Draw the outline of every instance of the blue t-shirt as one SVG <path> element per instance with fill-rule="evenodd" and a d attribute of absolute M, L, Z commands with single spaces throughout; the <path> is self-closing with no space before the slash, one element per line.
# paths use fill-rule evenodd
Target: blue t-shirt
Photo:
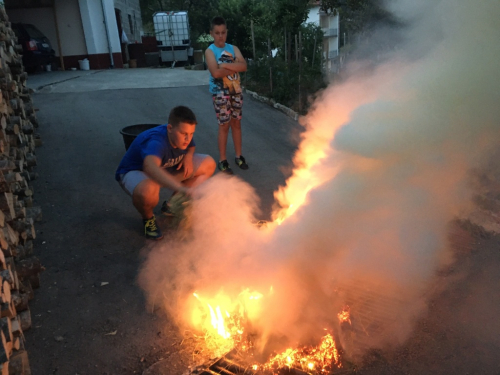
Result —
<path fill-rule="evenodd" d="M 238 72 L 233 72 L 235 73 L 230 75 L 222 78 L 214 78 L 210 73 L 209 85 L 210 83 L 209 90 L 213 94 L 223 93 L 227 95 L 231 94 L 232 95 L 236 94 L 241 93 L 240 76 Z M 212 44 L 208 47 L 214 53 L 217 64 L 226 63 L 234 63 L 235 59 L 235 54 L 234 49 L 232 45 L 226 43 L 224 47 L 220 48 Z"/>
<path fill-rule="evenodd" d="M 133 170 L 143 170 L 143 163 L 146 156 L 151 155 L 157 156 L 162 160 L 161 168 L 170 168 L 180 163 L 187 152 L 187 149 L 195 146 L 195 142 L 193 138 L 188 146 L 185 150 L 177 148 L 173 148 L 169 141 L 168 136 L 167 125 L 165 124 L 147 130 L 139 134 L 134 140 L 129 147 L 118 167 L 115 174 L 115 178 L 118 182 L 121 175 Z"/>

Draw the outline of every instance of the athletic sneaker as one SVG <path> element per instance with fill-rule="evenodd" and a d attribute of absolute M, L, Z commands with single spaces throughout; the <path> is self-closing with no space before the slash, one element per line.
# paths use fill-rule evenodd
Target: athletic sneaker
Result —
<path fill-rule="evenodd" d="M 162 204 L 161 209 L 162 214 L 166 216 L 175 216 L 173 212 L 172 212 L 168 203 L 168 201 L 164 201 Z"/>
<path fill-rule="evenodd" d="M 155 240 L 159 240 L 163 238 L 163 235 L 160 229 L 157 225 L 156 220 L 154 215 L 152 218 L 143 220 L 144 224 L 144 231 L 146 238 Z"/>
<path fill-rule="evenodd" d="M 233 173 L 232 169 L 230 168 L 228 163 L 227 160 L 223 160 L 218 162 L 218 169 L 222 172 L 232 175 Z"/>
<path fill-rule="evenodd" d="M 241 169 L 246 170 L 249 168 L 248 164 L 247 164 L 245 159 L 241 154 L 240 157 L 236 157 L 235 160 L 236 165 L 238 165 Z"/>

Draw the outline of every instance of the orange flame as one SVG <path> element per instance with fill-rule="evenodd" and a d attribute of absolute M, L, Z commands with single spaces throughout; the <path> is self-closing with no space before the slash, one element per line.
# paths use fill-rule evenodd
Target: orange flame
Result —
<path fill-rule="evenodd" d="M 236 301 L 230 301 L 229 297 L 221 294 L 210 303 L 201 300 L 197 293 L 192 293 L 205 307 L 206 320 L 198 320 L 204 330 L 213 334 L 204 337 L 210 337 L 211 343 L 216 342 L 215 355 L 221 355 L 236 347 L 243 352 L 248 352 L 253 346 L 244 335 L 244 319 L 251 320 L 250 316 L 259 317 L 255 310 L 255 302 L 263 298 L 262 294 L 256 292 L 250 293 L 248 289 L 241 292 Z M 252 364 L 253 371 L 266 370 L 274 371 L 282 368 L 298 368 L 310 373 L 325 373 L 342 366 L 339 352 L 332 334 L 326 334 L 322 339 L 319 345 L 315 347 L 289 348 L 283 352 L 275 355 L 264 364 Z M 345 306 L 342 311 L 338 313 L 338 317 L 341 322 L 350 321 L 349 312 L 349 306 Z M 232 307 L 231 313 L 224 306 L 229 306 L 228 301 Z"/>
<path fill-rule="evenodd" d="M 243 347 L 245 346 L 242 337 L 244 331 L 243 317 L 250 319 L 257 317 L 260 312 L 259 300 L 263 298 L 263 294 L 244 289 L 234 301 L 228 296 L 220 292 L 216 297 L 209 300 L 201 299 L 197 293 L 192 294 L 201 304 L 192 312 L 192 324 L 197 328 L 208 333 L 212 341 L 214 341 L 216 346 L 221 348 L 221 350 L 230 349 L 238 343 Z"/>
<path fill-rule="evenodd" d="M 309 372 L 313 371 L 318 373 L 323 372 L 328 372 L 334 367 L 338 368 L 342 367 L 340 359 L 340 355 L 332 335 L 327 333 L 322 339 L 321 343 L 316 347 L 305 347 L 298 349 L 287 348 L 284 352 L 273 357 L 265 364 L 260 367 L 264 370 L 274 370 L 284 368 L 299 368 L 305 371 Z"/>
<path fill-rule="evenodd" d="M 215 312 L 210 304 L 207 304 L 209 308 L 210 312 L 212 325 L 219 335 L 223 337 L 225 339 L 227 339 L 232 335 L 226 330 L 225 325 L 224 319 L 222 316 L 221 311 L 219 306 L 216 307 L 216 312 Z M 229 313 L 226 312 L 227 316 L 230 317 Z"/>
<path fill-rule="evenodd" d="M 316 102 L 316 106 L 300 121 L 306 130 L 302 134 L 298 149 L 293 158 L 294 166 L 292 174 L 286 181 L 286 186 L 281 186 L 274 194 L 277 206 L 273 213 L 273 222 L 278 225 L 295 213 L 302 205 L 306 203 L 309 192 L 335 177 L 339 172 L 342 166 L 339 152 L 332 147 L 331 142 L 338 130 L 349 121 L 352 112 L 361 105 L 374 100 L 377 94 L 366 80 L 364 78 L 357 80 L 351 79 L 348 83 L 337 86 L 330 90 L 325 92 L 322 100 Z M 335 167 L 322 166 L 316 169 L 326 157 L 335 157 L 338 162 L 334 163 Z M 323 100 L 327 101 L 327 106 Z"/>
<path fill-rule="evenodd" d="M 340 322 L 341 323 L 347 322 L 347 323 L 351 324 L 350 315 L 350 310 L 349 306 L 346 305 L 341 312 L 340 311 L 337 315 Z"/>

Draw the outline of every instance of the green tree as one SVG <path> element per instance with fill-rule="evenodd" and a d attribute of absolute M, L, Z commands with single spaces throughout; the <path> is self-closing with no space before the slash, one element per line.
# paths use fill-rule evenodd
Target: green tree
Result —
<path fill-rule="evenodd" d="M 228 30 L 228 42 L 238 46 L 244 56 L 248 58 L 253 58 L 252 29 L 252 20 L 255 39 L 255 45 L 257 52 L 257 56 L 264 54 L 267 49 L 267 39 L 270 33 L 269 24 L 272 23 L 273 1 L 269 0 L 219 0 L 218 14 L 226 19 Z"/>
<path fill-rule="evenodd" d="M 371 31 L 377 26 L 394 26 L 398 25 L 398 20 L 387 10 L 383 7 L 383 0 L 323 0 L 321 3 L 321 9 L 327 13 L 339 14 L 340 18 L 340 25 L 341 33 L 345 32 L 351 35 L 356 34 L 363 34 Z"/>
<path fill-rule="evenodd" d="M 267 55 L 268 49 L 268 39 L 271 40 L 273 46 L 283 46 L 284 32 L 285 28 L 290 32 L 296 34 L 299 27 L 307 18 L 309 6 L 309 0 L 219 0 L 218 10 L 220 15 L 225 18 L 228 25 L 228 41 L 238 46 L 245 57 L 253 57 L 252 34 L 251 26 L 253 21 L 253 26 L 256 54 L 256 58 Z"/>
<path fill-rule="evenodd" d="M 309 0 L 274 0 L 276 11 L 275 15 L 276 19 L 274 26 L 274 31 L 278 32 L 283 30 L 285 27 L 289 30 L 296 30 L 307 20 L 309 9 Z"/>
<path fill-rule="evenodd" d="M 189 17 L 192 36 L 193 41 L 197 39 L 201 35 L 209 32 L 211 19 L 218 14 L 218 10 L 219 4 L 219 0 L 188 0 L 187 3 L 187 8 L 186 8 L 189 13 Z"/>

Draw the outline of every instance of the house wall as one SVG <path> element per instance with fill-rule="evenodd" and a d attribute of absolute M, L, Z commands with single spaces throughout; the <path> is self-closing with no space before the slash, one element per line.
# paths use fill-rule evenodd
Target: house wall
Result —
<path fill-rule="evenodd" d="M 320 7 L 317 1 L 311 3 L 311 5 L 306 23 L 314 23 L 320 26 L 325 33 L 323 41 L 323 51 L 325 62 L 325 68 L 329 71 L 337 71 L 337 63 L 339 52 L 339 15 L 328 15 L 320 11 Z"/>
<path fill-rule="evenodd" d="M 92 54 L 109 53 L 109 49 L 107 33 L 109 29 L 109 40 L 112 52 L 120 52 L 120 44 L 114 11 L 113 0 L 102 0 L 79 0 L 79 5 L 88 53 Z M 107 24 L 108 30 L 106 29 Z"/>
<path fill-rule="evenodd" d="M 329 51 L 338 51 L 336 52 L 338 55 L 339 45 L 339 15 L 333 16 L 322 15 L 327 19 L 328 28 L 331 30 L 337 30 L 337 31 L 336 35 L 331 35 L 328 39 L 329 47 Z"/>
<path fill-rule="evenodd" d="M 87 55 L 87 50 L 82 23 L 78 4 L 78 0 L 55 0 L 55 6 L 56 12 L 62 51 L 56 50 L 56 54 L 59 55 L 61 51 L 63 56 L 80 55 Z M 51 38 L 51 43 L 57 46 L 57 38 Z"/>
<path fill-rule="evenodd" d="M 114 7 L 120 11 L 121 18 L 122 22 L 122 27 L 126 34 L 128 39 L 129 43 L 134 43 L 136 42 L 141 43 L 141 38 L 143 34 L 142 18 L 141 17 L 140 0 L 114 0 Z"/>
<path fill-rule="evenodd" d="M 78 0 L 80 12 L 90 64 L 91 69 L 103 69 L 111 67 L 110 48 L 113 56 L 113 65 L 116 67 L 123 67 L 123 61 L 121 55 L 121 51 L 120 40 L 117 27 L 113 0 Z M 108 38 L 108 31 L 109 33 L 109 41 Z"/>
<path fill-rule="evenodd" d="M 307 21 L 305 22 L 310 23 L 314 23 L 318 25 L 320 24 L 320 17 L 319 13 L 320 7 L 318 6 L 312 6 L 309 11 Z"/>

